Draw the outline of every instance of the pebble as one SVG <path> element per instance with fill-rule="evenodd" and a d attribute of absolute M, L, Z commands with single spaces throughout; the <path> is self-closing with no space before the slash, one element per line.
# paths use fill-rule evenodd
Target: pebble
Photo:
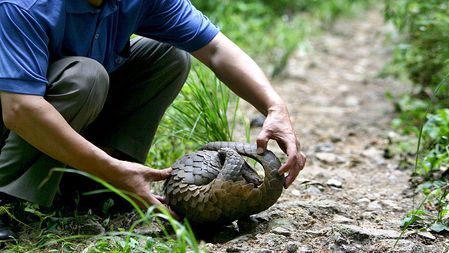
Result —
<path fill-rule="evenodd" d="M 374 194 L 367 194 L 367 198 L 371 200 L 372 201 L 376 200 L 380 198 L 380 194 L 376 193 L 372 193 Z"/>
<path fill-rule="evenodd" d="M 319 187 L 313 186 L 308 186 L 306 190 L 307 193 L 311 195 L 321 195 L 322 193 L 321 189 Z"/>
<path fill-rule="evenodd" d="M 258 115 L 252 118 L 250 122 L 250 126 L 251 128 L 262 127 L 266 118 L 265 116 L 260 114 L 261 115 Z"/>
<path fill-rule="evenodd" d="M 341 160 L 336 154 L 324 152 L 319 152 L 315 154 L 316 158 L 322 162 L 332 165 L 333 165 L 337 164 Z"/>
<path fill-rule="evenodd" d="M 374 218 L 374 214 L 371 212 L 363 212 L 361 216 L 365 219 L 372 219 Z"/>
<path fill-rule="evenodd" d="M 101 235 L 105 233 L 105 228 L 99 223 L 95 221 L 91 221 L 84 224 L 79 228 L 80 232 L 80 234 L 93 235 Z"/>
<path fill-rule="evenodd" d="M 315 152 L 324 152 L 329 153 L 334 151 L 334 144 L 331 142 L 324 142 L 326 143 L 321 143 L 316 145 L 315 148 Z"/>
<path fill-rule="evenodd" d="M 369 202 L 367 209 L 371 211 L 380 210 L 382 209 L 382 205 L 377 202 L 378 201 L 374 201 L 370 203 Z"/>
<path fill-rule="evenodd" d="M 377 158 L 382 157 L 382 151 L 376 148 L 373 147 L 368 149 L 362 152 L 362 156 L 369 158 Z"/>
<path fill-rule="evenodd" d="M 395 230 L 387 230 L 364 227 L 362 227 L 354 225 L 338 224 L 333 226 L 334 230 L 339 233 L 346 237 L 348 237 L 357 240 L 362 240 L 378 238 L 389 239 L 394 239 L 399 237 L 401 233 Z"/>
<path fill-rule="evenodd" d="M 389 182 L 394 183 L 395 183 L 399 180 L 398 179 L 395 175 L 390 175 L 388 178 Z"/>
<path fill-rule="evenodd" d="M 259 249 L 257 250 L 250 253 L 273 253 L 273 251 L 268 249 Z"/>
<path fill-rule="evenodd" d="M 402 208 L 398 206 L 396 201 L 388 200 L 382 200 L 381 203 L 386 206 L 394 210 L 395 211 L 401 211 L 402 209 Z"/>
<path fill-rule="evenodd" d="M 342 188 L 342 182 L 336 179 L 330 179 L 325 183 L 329 186 L 332 186 L 338 188 Z"/>
<path fill-rule="evenodd" d="M 422 237 L 427 239 L 434 240 L 437 238 L 431 233 L 427 231 L 422 231 L 424 232 L 418 232 L 417 234 Z"/>
<path fill-rule="evenodd" d="M 351 96 L 350 96 L 346 98 L 344 102 L 346 106 L 352 107 L 354 106 L 358 106 L 359 104 L 360 103 L 358 98 Z"/>
<path fill-rule="evenodd" d="M 357 201 L 357 202 L 361 204 L 367 204 L 371 202 L 371 200 L 367 198 L 362 198 Z"/>
<path fill-rule="evenodd" d="M 293 242 L 288 242 L 286 245 L 286 249 L 288 253 L 295 253 L 297 252 L 299 247 L 297 243 Z"/>
<path fill-rule="evenodd" d="M 295 189 L 294 188 L 291 192 L 292 195 L 297 196 L 301 196 L 302 195 L 300 191 Z"/>
<path fill-rule="evenodd" d="M 333 222 L 337 223 L 344 224 L 352 223 L 352 220 L 346 217 L 341 215 L 335 214 L 333 218 Z"/>
<path fill-rule="evenodd" d="M 281 227 L 276 227 L 274 228 L 273 228 L 271 232 L 275 234 L 283 235 L 286 236 L 290 236 L 291 234 L 291 233 L 288 229 Z"/>

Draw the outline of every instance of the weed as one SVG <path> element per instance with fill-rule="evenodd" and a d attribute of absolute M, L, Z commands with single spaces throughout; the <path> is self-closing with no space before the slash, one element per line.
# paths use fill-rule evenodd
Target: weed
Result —
<path fill-rule="evenodd" d="M 66 230 L 52 229 L 52 225 L 45 228 L 34 229 L 39 235 L 34 234 L 34 238 L 29 238 L 30 241 L 24 240 L 19 244 L 8 244 L 8 249 L 12 252 L 46 252 L 50 251 L 67 252 L 173 252 L 184 252 L 188 251 L 197 252 L 204 252 L 200 248 L 193 233 L 188 224 L 183 225 L 172 217 L 167 210 L 154 207 L 147 207 L 145 212 L 139 207 L 133 199 L 139 200 L 138 196 L 130 195 L 114 187 L 108 183 L 90 174 L 76 170 L 68 169 L 53 169 L 54 172 L 75 173 L 85 176 L 103 185 L 106 189 L 119 195 L 131 204 L 138 215 L 139 218 L 132 224 L 128 230 L 123 230 L 119 232 L 108 232 L 97 235 L 81 234 L 72 235 Z M 155 223 L 159 224 L 162 234 L 157 237 L 146 236 L 133 232 L 139 226 L 150 226 Z M 40 224 L 51 219 L 56 220 L 55 213 L 47 214 L 42 213 L 36 205 L 28 205 L 25 211 L 37 216 Z M 62 222 L 69 223 L 66 219 L 59 218 Z M 92 215 L 88 215 L 89 219 L 92 219 Z"/>

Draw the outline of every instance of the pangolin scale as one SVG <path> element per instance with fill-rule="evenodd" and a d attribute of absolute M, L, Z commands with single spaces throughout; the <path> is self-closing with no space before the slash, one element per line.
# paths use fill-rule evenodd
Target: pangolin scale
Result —
<path fill-rule="evenodd" d="M 282 193 L 285 178 L 277 173 L 281 163 L 272 151 L 267 150 L 261 155 L 257 154 L 255 145 L 232 142 L 212 142 L 202 147 L 199 151 L 182 157 L 172 165 L 172 176 L 165 182 L 164 189 L 167 203 L 174 212 L 185 217 L 193 224 L 224 224 L 265 210 L 275 203 Z M 255 170 L 248 165 L 242 156 L 253 158 L 263 166 L 265 175 L 263 181 L 257 174 Z"/>

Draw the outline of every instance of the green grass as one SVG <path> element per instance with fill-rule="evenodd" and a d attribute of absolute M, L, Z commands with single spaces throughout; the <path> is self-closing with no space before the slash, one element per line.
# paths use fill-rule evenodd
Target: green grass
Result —
<path fill-rule="evenodd" d="M 413 169 L 413 182 L 416 188 L 416 198 L 422 199 L 417 207 L 413 202 L 413 209 L 409 211 L 404 219 L 401 227 L 404 233 L 409 229 L 415 229 L 421 231 L 431 231 L 436 233 L 449 232 L 449 200 L 448 196 L 449 192 L 449 182 L 448 178 L 449 168 L 449 108 L 437 109 L 441 106 L 433 97 L 437 96 L 443 87 L 449 86 L 447 75 L 435 89 L 432 97 L 427 101 L 408 95 L 403 96 L 396 101 L 397 118 L 393 122 L 395 127 L 411 138 L 416 138 L 416 149 L 412 153 L 410 149 L 401 151 L 405 154 L 401 156 L 406 159 L 413 155 L 415 157 L 413 162 L 409 159 L 409 164 Z M 410 147 L 410 140 L 401 142 Z"/>
<path fill-rule="evenodd" d="M 162 168 L 171 166 L 176 160 L 186 153 L 197 149 L 201 146 L 212 141 L 231 141 L 236 139 L 234 135 L 237 124 L 241 126 L 245 129 L 247 141 L 249 141 L 249 126 L 248 122 L 238 109 L 240 99 L 236 96 L 214 76 L 212 72 L 200 66 L 196 63 L 193 68 L 188 80 L 181 92 L 173 104 L 166 113 L 158 129 L 154 142 L 153 147 L 148 156 L 147 162 L 151 167 Z"/>
<path fill-rule="evenodd" d="M 419 1 L 415 0 L 385 0 L 385 16 L 388 21 L 395 25 L 398 33 L 393 37 L 396 44 L 393 60 L 387 71 L 402 77 L 407 77 L 414 85 L 412 92 L 393 99 L 396 107 L 397 117 L 393 123 L 396 128 L 400 131 L 417 139 L 414 162 L 410 165 L 414 170 L 413 181 L 416 187 L 416 195 L 420 200 L 420 204 L 413 207 L 404 220 L 402 227 L 404 231 L 410 228 L 420 230 L 426 230 L 438 233 L 449 231 L 449 200 L 448 196 L 449 136 L 449 85 L 448 81 L 449 71 L 449 11 L 449 2 L 442 0 Z"/>
<path fill-rule="evenodd" d="M 57 210 L 53 210 L 49 213 L 42 212 L 37 205 L 33 205 L 28 202 L 23 211 L 38 218 L 38 221 L 31 225 L 22 224 L 22 229 L 27 233 L 22 233 L 19 243 L 7 243 L 7 249 L 11 252 L 119 252 L 180 252 L 206 252 L 200 246 L 188 224 L 182 224 L 171 216 L 167 210 L 148 206 L 146 209 L 140 208 L 132 198 L 139 199 L 137 196 L 132 196 L 114 187 L 108 183 L 98 178 L 87 173 L 76 170 L 68 169 L 54 169 L 55 172 L 74 173 L 85 176 L 103 185 L 106 189 L 117 194 L 131 204 L 137 214 L 137 218 L 132 223 L 130 227 L 126 229 L 122 228 L 117 231 L 107 231 L 106 233 L 98 235 L 92 235 L 79 233 L 79 228 L 72 232 L 67 227 L 76 227 L 76 224 L 83 225 L 86 221 L 95 220 L 102 221 L 105 225 L 108 219 L 104 220 L 92 214 L 88 213 L 82 216 L 76 216 L 73 218 L 60 217 L 56 216 Z M 156 236 L 148 236 L 133 232 L 137 227 L 148 226 L 154 226 L 156 223 L 160 229 L 160 234 Z"/>

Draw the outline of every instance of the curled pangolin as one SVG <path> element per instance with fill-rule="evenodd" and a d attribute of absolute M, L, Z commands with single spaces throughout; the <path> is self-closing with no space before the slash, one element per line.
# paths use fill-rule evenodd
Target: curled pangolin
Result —
<path fill-rule="evenodd" d="M 173 164 L 172 176 L 167 180 L 164 187 L 167 204 L 177 213 L 185 217 L 193 224 L 224 224 L 265 210 L 275 203 L 282 193 L 284 181 L 284 177 L 278 174 L 278 170 L 281 165 L 274 153 L 268 150 L 261 155 L 257 154 L 255 145 L 231 142 L 214 142 L 204 145 L 201 150 L 183 157 Z M 256 171 L 247 164 L 242 155 L 255 159 L 263 166 L 265 174 L 262 182 Z"/>

